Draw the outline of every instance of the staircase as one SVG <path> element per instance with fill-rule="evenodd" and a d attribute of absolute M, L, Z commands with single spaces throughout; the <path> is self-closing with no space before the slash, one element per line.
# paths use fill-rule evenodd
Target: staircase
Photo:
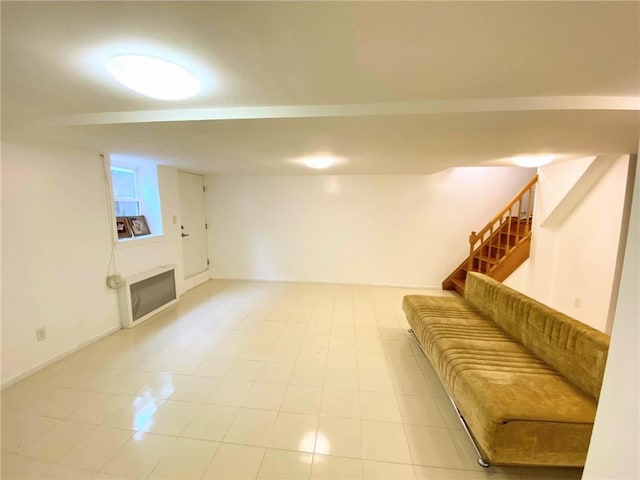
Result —
<path fill-rule="evenodd" d="M 537 174 L 483 229 L 478 232 L 471 232 L 469 239 L 470 246 L 469 255 L 442 283 L 442 289 L 447 290 L 454 290 L 463 296 L 467 272 L 471 271 L 483 273 L 499 281 L 503 281 L 520 265 L 529 257 L 531 241 L 531 229 L 535 186 L 538 179 Z"/>

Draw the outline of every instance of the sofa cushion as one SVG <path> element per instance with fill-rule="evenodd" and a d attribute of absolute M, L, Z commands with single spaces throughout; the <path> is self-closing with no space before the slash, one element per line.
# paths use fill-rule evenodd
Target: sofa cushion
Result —
<path fill-rule="evenodd" d="M 609 336 L 551 308 L 484 275 L 469 272 L 465 287 L 465 300 L 495 322 L 529 350 L 590 395 L 596 401 L 599 397 L 609 345 Z"/>

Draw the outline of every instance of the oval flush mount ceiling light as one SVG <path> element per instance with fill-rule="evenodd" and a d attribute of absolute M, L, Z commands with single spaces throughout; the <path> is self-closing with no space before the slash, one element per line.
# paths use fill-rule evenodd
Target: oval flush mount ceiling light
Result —
<path fill-rule="evenodd" d="M 521 156 L 513 158 L 513 163 L 518 166 L 528 168 L 534 168 L 549 164 L 554 160 L 555 156 L 548 154 L 546 155 L 541 155 Z"/>
<path fill-rule="evenodd" d="M 334 156 L 329 154 L 321 154 L 301 158 L 301 163 L 310 168 L 317 169 L 325 169 L 337 164 L 345 162 L 343 158 Z"/>
<path fill-rule="evenodd" d="M 163 100 L 179 100 L 192 97 L 199 93 L 200 87 L 198 79 L 187 70 L 175 64 L 157 58 L 141 55 L 121 55 L 111 59 L 108 64 L 109 71 L 114 78 L 127 87 L 145 96 Z"/>

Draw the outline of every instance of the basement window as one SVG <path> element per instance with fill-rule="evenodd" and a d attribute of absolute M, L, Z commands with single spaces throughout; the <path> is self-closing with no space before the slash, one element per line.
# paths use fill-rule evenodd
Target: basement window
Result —
<path fill-rule="evenodd" d="M 140 184 L 138 167 L 129 167 L 111 164 L 111 168 L 115 213 L 116 217 L 129 216 L 137 216 L 141 215 L 141 205 L 142 201 L 140 193 Z"/>
<path fill-rule="evenodd" d="M 158 180 L 157 165 L 150 161 L 124 155 L 111 155 L 109 168 L 110 167 L 115 223 L 119 243 L 162 235 L 163 231 Z"/>

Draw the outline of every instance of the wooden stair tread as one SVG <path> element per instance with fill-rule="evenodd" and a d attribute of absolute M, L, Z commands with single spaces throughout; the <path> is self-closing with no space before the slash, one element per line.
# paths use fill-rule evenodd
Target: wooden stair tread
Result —
<path fill-rule="evenodd" d="M 498 263 L 499 263 L 499 259 L 495 257 L 488 256 L 484 256 L 480 257 L 475 255 L 474 260 L 478 260 L 478 261 L 490 263 L 494 265 Z"/>
<path fill-rule="evenodd" d="M 454 286 L 453 290 L 454 290 L 459 294 L 464 297 L 465 284 L 465 280 L 457 279 L 452 279 L 453 286 Z"/>

